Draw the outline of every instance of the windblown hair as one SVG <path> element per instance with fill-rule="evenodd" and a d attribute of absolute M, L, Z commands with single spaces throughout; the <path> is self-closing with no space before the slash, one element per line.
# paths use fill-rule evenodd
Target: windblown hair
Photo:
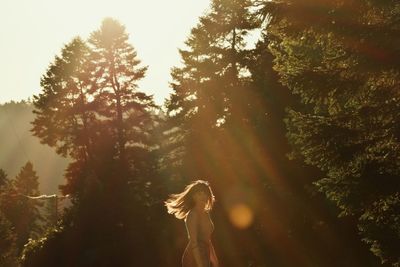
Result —
<path fill-rule="evenodd" d="M 185 187 L 184 191 L 180 193 L 176 194 L 171 194 L 168 199 L 164 202 L 169 214 L 173 214 L 176 218 L 180 219 L 184 219 L 192 208 L 195 206 L 195 201 L 194 203 L 193 195 L 198 192 L 203 192 L 207 194 L 208 198 L 205 209 L 208 211 L 211 210 L 215 201 L 215 197 L 208 182 L 203 180 L 196 180 Z"/>

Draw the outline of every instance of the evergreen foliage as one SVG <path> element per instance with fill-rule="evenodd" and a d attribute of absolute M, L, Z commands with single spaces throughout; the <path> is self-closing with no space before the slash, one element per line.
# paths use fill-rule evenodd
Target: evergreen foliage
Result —
<path fill-rule="evenodd" d="M 144 226 L 149 214 L 146 210 L 152 201 L 149 195 L 155 175 L 156 161 L 153 156 L 156 148 L 152 135 L 156 121 L 156 107 L 151 97 L 137 90 L 137 82 L 145 76 L 146 67 L 141 67 L 135 50 L 128 42 L 128 36 L 123 25 L 110 17 L 102 21 L 101 27 L 92 33 L 87 42 L 78 37 L 74 39 L 62 49 L 61 56 L 57 56 L 41 79 L 42 93 L 34 97 L 35 115 L 32 132 L 44 143 L 56 148 L 58 153 L 65 156 L 69 155 L 73 160 L 66 170 L 67 183 L 60 187 L 63 193 L 71 195 L 73 204 L 63 222 L 58 234 L 51 234 L 40 242 L 31 244 L 32 249 L 26 255 L 24 265 L 37 260 L 38 266 L 63 266 L 52 257 L 41 256 L 51 252 L 46 240 L 65 247 L 70 254 L 76 256 L 62 261 L 65 266 L 109 266 L 113 265 L 122 266 L 140 265 L 145 258 L 151 261 L 148 254 L 140 253 L 145 232 L 137 228 Z M 69 241 L 75 238 L 81 240 L 78 244 L 73 244 Z M 138 254 L 132 255 L 131 249 L 137 249 Z"/>
<path fill-rule="evenodd" d="M 399 20 L 400 4 L 393 0 L 331 1 L 301 0 L 212 0 L 210 7 L 192 30 L 180 52 L 182 65 L 171 70 L 173 92 L 161 112 L 151 97 L 138 89 L 138 82 L 145 77 L 147 67 L 142 65 L 123 25 L 111 18 L 106 18 L 87 40 L 77 37 L 71 40 L 52 61 L 41 79 L 42 92 L 34 97 L 35 116 L 32 132 L 42 143 L 54 148 L 59 155 L 72 159 L 65 173 L 66 183 L 60 187 L 62 194 L 71 196 L 72 206 L 65 210 L 61 218 L 54 214 L 53 202 L 48 202 L 46 232 L 39 236 L 37 201 L 26 197 L 39 194 L 36 175 L 29 161 L 14 180 L 8 180 L 6 174 L 0 170 L 0 234 L 5 237 L 0 244 L 0 260 L 13 262 L 18 248 L 22 266 L 177 266 L 187 241 L 184 225 L 167 214 L 163 202 L 169 193 L 175 193 L 192 179 L 209 179 L 217 199 L 213 214 L 216 230 L 214 243 L 221 262 L 226 266 L 333 266 L 399 266 L 400 230 L 399 226 L 400 202 L 398 175 L 399 61 L 400 57 Z M 251 218 L 248 225 L 241 225 L 236 221 L 247 217 Z M 252 41 L 256 33 L 262 33 L 253 48 Z M 19 225 L 21 215 L 30 219 Z"/>
<path fill-rule="evenodd" d="M 38 178 L 31 162 L 27 162 L 21 169 L 18 175 L 13 180 L 9 181 L 7 186 L 1 191 L 1 210 L 5 217 L 11 224 L 16 236 L 16 244 L 18 253 L 22 251 L 23 247 L 27 242 L 29 238 L 36 238 L 41 234 L 42 230 L 40 222 L 43 219 L 40 213 L 39 209 L 43 204 L 38 200 L 28 198 L 32 196 L 38 196 L 40 192 L 39 193 L 38 186 L 39 188 Z"/>
<path fill-rule="evenodd" d="M 6 172 L 2 169 L 0 169 L 0 238 L 0 265 L 3 266 L 11 266 L 9 267 L 17 266 L 17 256 L 16 239 L 16 235 L 14 229 L 12 225 L 3 212 L 6 207 L 3 202 L 7 199 L 8 188 L 10 181 L 8 180 Z"/>
<path fill-rule="evenodd" d="M 249 13 L 251 1 L 213 1 L 209 12 L 200 18 L 198 25 L 192 29 L 191 34 L 185 43 L 188 48 L 179 50 L 184 66 L 172 70 L 172 83 L 173 93 L 167 102 L 170 130 L 167 134 L 173 140 L 169 144 L 176 155 L 173 159 L 178 162 L 184 161 L 185 174 L 192 177 L 205 175 L 209 177 L 212 175 L 205 165 L 206 158 L 220 149 L 218 142 L 222 139 L 223 131 L 235 123 L 242 123 L 246 120 L 243 108 L 250 102 L 251 92 L 249 84 L 249 75 L 244 56 L 248 52 L 245 48 L 245 39 L 249 31 L 256 28 L 256 18 Z M 194 155 L 198 159 L 193 159 Z"/>
<path fill-rule="evenodd" d="M 16 241 L 16 236 L 13 230 L 11 223 L 7 219 L 4 214 L 0 210 L 0 238 L 1 236 L 0 243 L 0 266 L 14 267 L 18 266 L 17 254 Z"/>
<path fill-rule="evenodd" d="M 281 1 L 266 4 L 266 9 L 273 15 L 267 30 L 273 41 L 269 47 L 275 57 L 274 62 L 282 83 L 301 99 L 302 105 L 296 109 L 289 110 L 287 116 L 288 138 L 293 147 L 292 156 L 304 160 L 307 164 L 315 166 L 325 173 L 315 184 L 322 192 L 340 208 L 340 216 L 354 216 L 358 221 L 358 227 L 363 240 L 371 246 L 371 250 L 384 262 L 388 262 L 395 266 L 399 265 L 400 228 L 396 221 L 400 218 L 398 196 L 400 190 L 399 175 L 399 100 L 399 73 L 400 51 L 399 27 L 400 5 L 397 1 Z"/>

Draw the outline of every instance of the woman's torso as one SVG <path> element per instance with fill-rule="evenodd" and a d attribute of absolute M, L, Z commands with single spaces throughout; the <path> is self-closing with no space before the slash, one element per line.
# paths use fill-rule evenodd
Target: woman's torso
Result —
<path fill-rule="evenodd" d="M 211 235 L 214 229 L 214 226 L 212 221 L 208 212 L 204 212 L 206 213 L 198 214 L 198 228 L 197 237 L 198 241 L 209 242 L 210 242 L 211 238 Z"/>
<path fill-rule="evenodd" d="M 210 249 L 211 235 L 214 229 L 214 225 L 210 217 L 209 213 L 202 213 L 197 215 L 196 230 L 197 236 L 197 240 L 190 240 L 189 231 L 186 224 L 186 227 L 188 236 L 190 241 L 189 242 L 196 242 L 200 249 L 200 253 L 204 259 L 203 260 L 206 264 L 206 265 L 210 266 L 210 261 L 209 257 L 210 253 Z M 195 267 L 194 259 L 190 247 L 190 243 L 186 247 L 183 257 L 182 262 L 182 266 L 187 267 Z M 186 223 L 186 218 L 185 220 L 185 225 Z"/>

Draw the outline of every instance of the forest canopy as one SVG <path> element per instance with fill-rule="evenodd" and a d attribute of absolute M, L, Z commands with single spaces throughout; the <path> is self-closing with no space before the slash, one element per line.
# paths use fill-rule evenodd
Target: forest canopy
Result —
<path fill-rule="evenodd" d="M 87 39 L 76 37 L 62 47 L 41 77 L 41 92 L 33 97 L 32 135 L 69 161 L 64 173 L 64 182 L 59 188 L 61 197 L 71 199 L 71 205 L 58 214 L 57 201 L 41 211 L 44 202 L 24 196 L 40 196 L 39 179 L 32 162 L 26 162 L 15 177 L 9 177 L 4 170 L 0 170 L 0 234 L 5 237 L 0 244 L 1 261 L 26 266 L 178 266 L 187 241 L 183 223 L 168 215 L 164 202 L 168 195 L 181 191 L 191 180 L 204 179 L 211 184 L 217 200 L 211 214 L 216 226 L 213 241 L 222 266 L 234 267 L 269 266 L 400 266 L 400 207 L 399 124 L 400 3 L 393 0 L 378 1 L 256 0 L 212 0 L 208 10 L 200 17 L 180 50 L 181 64 L 171 69 L 171 95 L 160 108 L 137 84 L 146 77 L 147 66 L 141 62 L 124 25 L 114 18 L 105 18 Z M 249 44 L 253 31 L 262 32 L 254 46 Z M 21 224 L 23 214 L 30 219 Z M 9 201 L 18 196 L 18 202 Z"/>

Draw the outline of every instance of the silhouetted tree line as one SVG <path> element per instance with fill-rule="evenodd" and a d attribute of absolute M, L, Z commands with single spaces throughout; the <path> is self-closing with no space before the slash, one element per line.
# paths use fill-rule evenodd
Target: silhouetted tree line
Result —
<path fill-rule="evenodd" d="M 213 237 L 222 266 L 400 266 L 399 194 L 400 190 L 398 158 L 399 132 L 399 32 L 400 2 L 389 0 L 328 1 L 300 0 L 265 1 L 261 0 L 213 0 L 207 13 L 200 17 L 180 52 L 183 65 L 172 69 L 172 92 L 163 110 L 155 105 L 151 97 L 138 90 L 136 82 L 145 76 L 146 67 L 141 66 L 123 25 L 112 19 L 105 19 L 86 41 L 76 37 L 62 49 L 41 79 L 42 92 L 34 97 L 35 115 L 32 132 L 45 144 L 55 148 L 57 153 L 74 159 L 65 172 L 66 184 L 60 187 L 62 194 L 71 194 L 73 205 L 65 213 L 62 219 L 41 238 L 33 239 L 26 245 L 21 257 L 22 266 L 179 266 L 181 254 L 187 241 L 183 223 L 167 215 L 163 203 L 169 193 L 178 192 L 190 179 L 209 179 L 217 198 L 213 216 L 216 231 Z M 236 224 L 235 213 L 237 206 L 245 207 L 246 213 L 239 213 L 239 219 L 248 219 L 247 224 Z M 254 47 L 249 46 L 256 32 L 260 37 Z M 16 238 L 8 233 L 6 242 L 13 243 Z M 2 219 L 0 232 L 9 223 Z"/>
<path fill-rule="evenodd" d="M 9 179 L 4 170 L 0 169 L 0 234 L 1 238 L 0 245 L 0 266 L 18 266 L 18 257 L 21 253 L 26 243 L 31 239 L 37 239 L 44 233 L 43 224 L 44 218 L 39 209 L 44 205 L 38 200 L 29 197 L 39 195 L 39 188 L 38 178 L 31 162 L 27 162 L 21 169 L 17 176 L 13 179 Z"/>

